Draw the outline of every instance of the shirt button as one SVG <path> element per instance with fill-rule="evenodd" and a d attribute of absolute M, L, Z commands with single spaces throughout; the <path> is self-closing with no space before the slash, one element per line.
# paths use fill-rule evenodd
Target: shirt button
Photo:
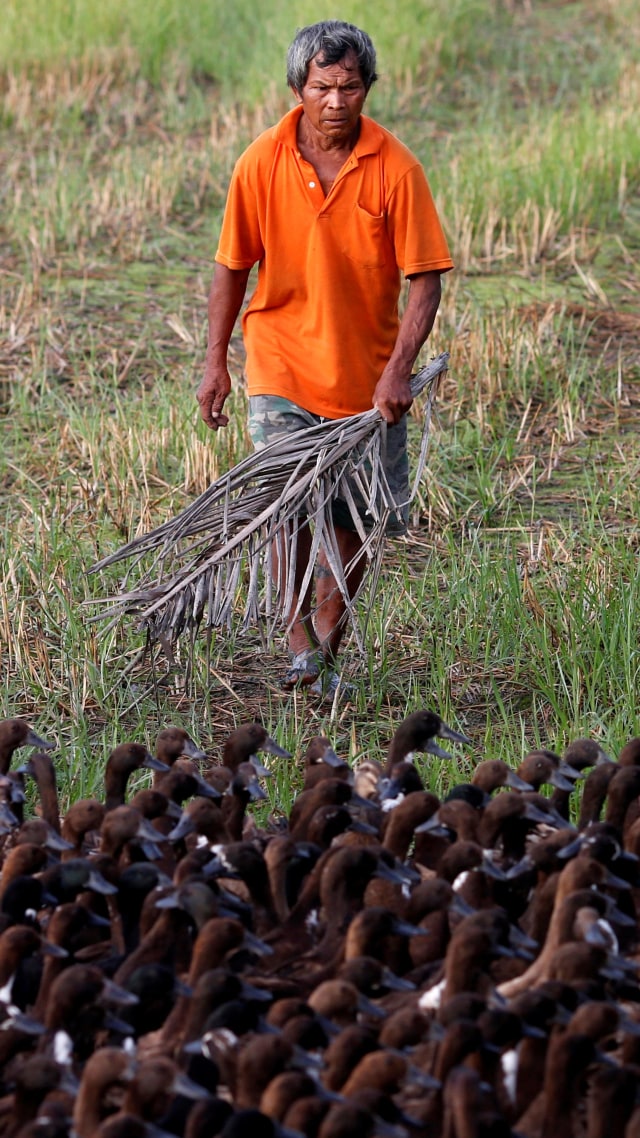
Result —
<path fill-rule="evenodd" d="M 310 181 L 309 183 L 309 187 L 313 189 L 314 187 L 315 189 L 316 184 L 314 181 Z"/>

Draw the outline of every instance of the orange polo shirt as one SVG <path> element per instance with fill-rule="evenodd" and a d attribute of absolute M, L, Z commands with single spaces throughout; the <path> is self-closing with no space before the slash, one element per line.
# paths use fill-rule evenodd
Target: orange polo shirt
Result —
<path fill-rule="evenodd" d="M 296 127 L 303 108 L 296 106 L 273 128 L 260 135 L 237 161 L 230 185 L 216 260 L 231 269 L 246 269 L 258 263 L 257 285 L 242 318 L 249 395 L 268 394 L 286 397 L 313 413 L 335 419 L 371 408 L 374 388 L 392 352 L 399 328 L 398 302 L 402 277 L 431 270 L 448 271 L 453 265 L 423 169 L 415 156 L 391 133 L 366 116 L 361 117 L 360 137 L 326 197 L 312 165 L 297 150 Z"/>

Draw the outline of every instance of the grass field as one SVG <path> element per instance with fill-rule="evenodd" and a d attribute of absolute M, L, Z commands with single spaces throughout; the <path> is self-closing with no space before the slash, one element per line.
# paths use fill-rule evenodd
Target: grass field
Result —
<path fill-rule="evenodd" d="M 10 2 L 0 39 L 1 212 L 0 233 L 0 501 L 2 505 L 0 644 L 3 683 L 0 716 L 21 714 L 59 744 L 60 786 L 67 799 L 98 790 L 105 755 L 116 741 L 133 737 L 151 744 L 160 725 L 179 722 L 213 755 L 232 726 L 255 714 L 295 754 L 320 729 L 351 759 L 378 753 L 405 712 L 426 704 L 469 735 L 474 744 L 452 764 L 434 763 L 427 777 L 436 790 L 464 777 L 482 756 L 517 760 L 536 743 L 559 749 L 579 734 L 597 735 L 613 753 L 640 728 L 636 701 L 639 683 L 640 269 L 640 32 L 633 0 L 588 0 L 582 3 L 439 0 L 423 7 L 346 4 L 340 14 L 367 27 L 379 48 L 381 75 L 367 108 L 418 152 L 428 172 L 456 261 L 424 360 L 439 350 L 452 353 L 409 538 L 390 547 L 383 581 L 370 615 L 367 659 L 347 650 L 348 670 L 358 689 L 353 703 L 332 709 L 278 693 L 284 647 L 235 634 L 197 643 L 193 671 L 185 682 L 185 659 L 133 665 L 143 640 L 132 621 L 106 632 L 89 601 L 118 587 L 118 575 L 87 576 L 94 560 L 179 510 L 247 451 L 241 339 L 234 340 L 235 388 L 229 429 L 214 439 L 199 421 L 194 396 L 204 355 L 206 299 L 228 177 L 239 150 L 290 105 L 282 77 L 286 47 L 297 25 L 335 13 L 300 3 L 272 13 L 247 0 L 230 10 L 218 4 L 114 0 L 110 5 Z M 271 793 L 284 802 L 297 775 L 282 771 Z"/>

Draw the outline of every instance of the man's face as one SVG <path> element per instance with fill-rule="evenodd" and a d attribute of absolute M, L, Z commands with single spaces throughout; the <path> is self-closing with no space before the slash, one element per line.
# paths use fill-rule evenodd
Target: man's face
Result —
<path fill-rule="evenodd" d="M 355 54 L 349 53 L 338 63 L 325 67 L 319 66 L 316 58 L 310 63 L 306 82 L 302 90 L 294 93 L 314 131 L 338 145 L 349 142 L 355 131 L 367 95 Z"/>

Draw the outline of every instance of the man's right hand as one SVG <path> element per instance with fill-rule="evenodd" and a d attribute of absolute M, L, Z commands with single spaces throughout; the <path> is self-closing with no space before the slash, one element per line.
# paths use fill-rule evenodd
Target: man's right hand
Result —
<path fill-rule="evenodd" d="M 204 421 L 211 429 L 215 430 L 228 424 L 229 420 L 228 416 L 222 413 L 222 408 L 231 389 L 231 381 L 229 373 L 226 367 L 217 367 L 207 364 L 203 378 L 196 394 L 201 416 Z"/>

